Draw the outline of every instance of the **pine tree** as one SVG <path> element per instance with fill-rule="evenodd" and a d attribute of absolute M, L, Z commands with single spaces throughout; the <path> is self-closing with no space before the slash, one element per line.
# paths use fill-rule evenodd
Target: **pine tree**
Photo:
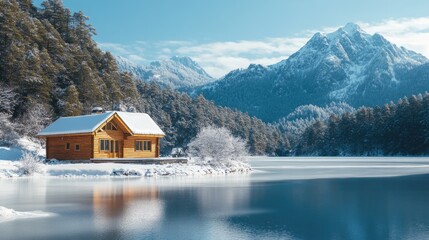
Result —
<path fill-rule="evenodd" d="M 100 74 L 106 85 L 107 91 L 107 97 L 110 104 L 111 110 L 117 109 L 121 103 L 120 101 L 125 97 L 122 94 L 118 80 L 120 77 L 116 63 L 114 57 L 108 52 L 103 55 L 102 64 L 102 70 Z"/>
<path fill-rule="evenodd" d="M 93 71 L 86 62 L 83 62 L 80 67 L 80 70 L 77 77 L 77 85 L 80 93 L 80 97 L 85 109 L 88 111 L 95 106 L 103 106 L 103 92 L 102 90 L 106 88 L 102 83 L 101 79 L 99 78 L 97 74 L 93 72 Z"/>
<path fill-rule="evenodd" d="M 64 114 L 62 115 L 67 116 L 77 116 L 82 114 L 83 110 L 83 108 L 82 104 L 79 99 L 79 94 L 77 89 L 75 85 L 71 85 L 67 88 L 64 100 L 65 102 L 63 108 Z"/>

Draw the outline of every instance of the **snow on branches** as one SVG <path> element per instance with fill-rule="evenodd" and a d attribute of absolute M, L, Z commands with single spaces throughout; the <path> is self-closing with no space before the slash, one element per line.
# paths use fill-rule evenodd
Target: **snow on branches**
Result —
<path fill-rule="evenodd" d="M 240 138 L 234 137 L 228 129 L 224 128 L 218 128 L 209 126 L 200 130 L 195 139 L 192 140 L 188 145 L 188 151 L 191 157 L 195 157 L 195 163 L 205 165 L 207 164 L 219 167 L 230 167 L 236 163 L 245 161 L 245 156 L 249 156 L 246 146 L 246 142 Z"/>

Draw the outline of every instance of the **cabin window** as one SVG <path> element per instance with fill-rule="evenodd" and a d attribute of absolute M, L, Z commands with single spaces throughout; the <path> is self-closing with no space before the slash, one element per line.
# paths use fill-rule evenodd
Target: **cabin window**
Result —
<path fill-rule="evenodd" d="M 117 129 L 117 127 L 112 123 L 110 122 L 106 124 L 103 128 L 103 130 L 111 130 L 116 131 Z"/>
<path fill-rule="evenodd" d="M 135 143 L 135 150 L 138 151 L 151 151 L 151 141 L 147 141 L 137 140 Z"/>
<path fill-rule="evenodd" d="M 75 146 L 75 151 L 80 151 L 80 146 L 81 145 L 77 144 Z"/>
<path fill-rule="evenodd" d="M 109 142 L 109 140 L 100 140 L 100 151 L 109 151 L 110 147 Z"/>
<path fill-rule="evenodd" d="M 70 143 L 66 143 L 65 148 L 65 150 L 70 150 Z"/>
<path fill-rule="evenodd" d="M 151 151 L 151 141 L 144 141 L 144 149 L 142 150 L 147 151 Z"/>
<path fill-rule="evenodd" d="M 136 141 L 135 144 L 135 150 L 138 151 L 142 151 L 143 149 L 143 141 Z"/>
<path fill-rule="evenodd" d="M 109 145 L 110 147 L 109 142 L 109 140 L 104 140 L 104 147 L 107 152 L 109 149 Z"/>

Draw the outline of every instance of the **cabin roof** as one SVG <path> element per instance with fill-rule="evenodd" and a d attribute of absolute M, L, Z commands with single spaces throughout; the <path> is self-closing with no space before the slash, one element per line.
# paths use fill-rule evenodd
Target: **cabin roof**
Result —
<path fill-rule="evenodd" d="M 134 134 L 138 134 L 159 135 L 165 135 L 165 134 L 149 115 L 145 113 L 120 112 L 116 112 L 119 116 L 130 129 L 133 133 Z"/>
<path fill-rule="evenodd" d="M 117 115 L 127 126 L 131 130 L 132 134 L 166 135 L 147 113 L 133 113 L 114 111 L 110 111 L 105 113 L 68 117 L 62 117 L 58 119 L 37 134 L 37 136 L 64 135 L 62 134 L 73 134 L 92 133 L 106 121 L 116 113 Z"/>

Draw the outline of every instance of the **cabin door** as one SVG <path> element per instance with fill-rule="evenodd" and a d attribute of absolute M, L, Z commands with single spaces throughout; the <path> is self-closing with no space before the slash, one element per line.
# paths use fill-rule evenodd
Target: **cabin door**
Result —
<path fill-rule="evenodd" d="M 119 156 L 119 141 L 117 140 L 110 140 L 110 147 L 109 158 L 118 158 Z"/>

